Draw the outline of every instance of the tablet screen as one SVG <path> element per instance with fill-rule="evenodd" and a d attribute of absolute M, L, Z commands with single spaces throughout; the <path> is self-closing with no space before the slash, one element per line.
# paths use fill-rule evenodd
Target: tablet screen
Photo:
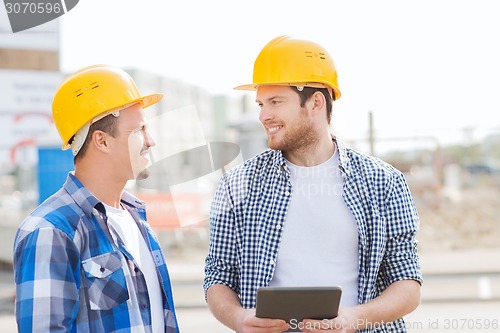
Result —
<path fill-rule="evenodd" d="M 290 324 L 292 328 L 297 325 L 304 319 L 330 319 L 337 316 L 342 292 L 341 287 L 336 286 L 330 287 L 262 287 L 258 289 L 257 294 L 256 316 L 262 318 L 273 318 L 286 320 Z"/>

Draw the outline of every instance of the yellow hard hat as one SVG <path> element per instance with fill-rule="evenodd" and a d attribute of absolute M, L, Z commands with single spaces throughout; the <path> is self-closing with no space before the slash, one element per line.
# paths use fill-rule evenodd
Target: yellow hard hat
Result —
<path fill-rule="evenodd" d="M 325 87 L 329 88 L 334 91 L 336 101 L 342 94 L 338 88 L 337 71 L 334 63 L 331 57 L 323 47 L 311 41 L 296 39 L 289 36 L 279 36 L 268 43 L 260 52 L 254 64 L 253 83 L 235 87 L 234 89 L 241 90 L 256 90 L 259 85 L 283 85 L 298 86 Z"/>
<path fill-rule="evenodd" d="M 82 69 L 68 76 L 59 86 L 56 91 L 52 104 L 52 113 L 55 125 L 63 142 L 62 150 L 70 148 L 69 140 L 85 125 L 97 116 L 135 103 L 140 103 L 145 108 L 160 101 L 164 95 L 160 94 L 153 94 L 142 97 L 131 76 L 121 69 L 105 65 L 94 65 Z"/>

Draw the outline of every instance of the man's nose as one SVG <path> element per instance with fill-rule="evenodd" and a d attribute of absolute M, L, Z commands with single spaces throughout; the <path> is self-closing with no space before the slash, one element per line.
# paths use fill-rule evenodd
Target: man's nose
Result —
<path fill-rule="evenodd" d="M 153 137 L 152 136 L 149 131 L 145 131 L 145 145 L 148 147 L 152 147 L 156 145 L 156 143 Z"/>
<path fill-rule="evenodd" d="M 264 123 L 271 120 L 273 117 L 273 115 L 271 111 L 265 106 L 261 106 L 259 116 L 259 121 L 260 119 L 261 123 Z"/>

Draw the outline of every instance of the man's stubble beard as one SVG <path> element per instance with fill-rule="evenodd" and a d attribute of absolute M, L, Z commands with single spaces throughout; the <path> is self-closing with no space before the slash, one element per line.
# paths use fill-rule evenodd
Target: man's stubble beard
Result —
<path fill-rule="evenodd" d="M 315 132 L 312 124 L 306 116 L 307 112 L 303 109 L 300 114 L 301 115 L 284 136 L 282 140 L 278 142 L 274 143 L 268 138 L 268 144 L 269 148 L 276 150 L 280 150 L 286 152 L 296 151 L 297 152 L 302 152 L 315 147 L 318 143 L 319 139 Z"/>

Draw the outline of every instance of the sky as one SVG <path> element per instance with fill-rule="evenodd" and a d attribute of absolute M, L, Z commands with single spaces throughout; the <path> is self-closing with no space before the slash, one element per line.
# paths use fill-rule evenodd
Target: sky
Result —
<path fill-rule="evenodd" d="M 61 30 L 60 46 L 62 71 L 69 72 L 94 63 L 105 63 L 122 67 L 143 69 L 201 87 L 211 93 L 237 96 L 245 93 L 233 90 L 234 86 L 251 82 L 254 60 L 263 46 L 278 35 L 289 35 L 314 41 L 324 46 L 334 59 L 339 75 L 339 85 L 343 95 L 334 105 L 333 130 L 352 139 L 367 135 L 368 112 L 373 112 L 376 135 L 382 137 L 432 136 L 444 141 L 452 137 L 462 140 L 468 132 L 469 139 L 500 128 L 500 43 L 500 2 L 493 0 L 391 0 L 366 1 L 310 0 L 306 1 L 288 0 L 219 1 L 185 0 L 80 0 L 77 6 L 59 19 Z"/>

